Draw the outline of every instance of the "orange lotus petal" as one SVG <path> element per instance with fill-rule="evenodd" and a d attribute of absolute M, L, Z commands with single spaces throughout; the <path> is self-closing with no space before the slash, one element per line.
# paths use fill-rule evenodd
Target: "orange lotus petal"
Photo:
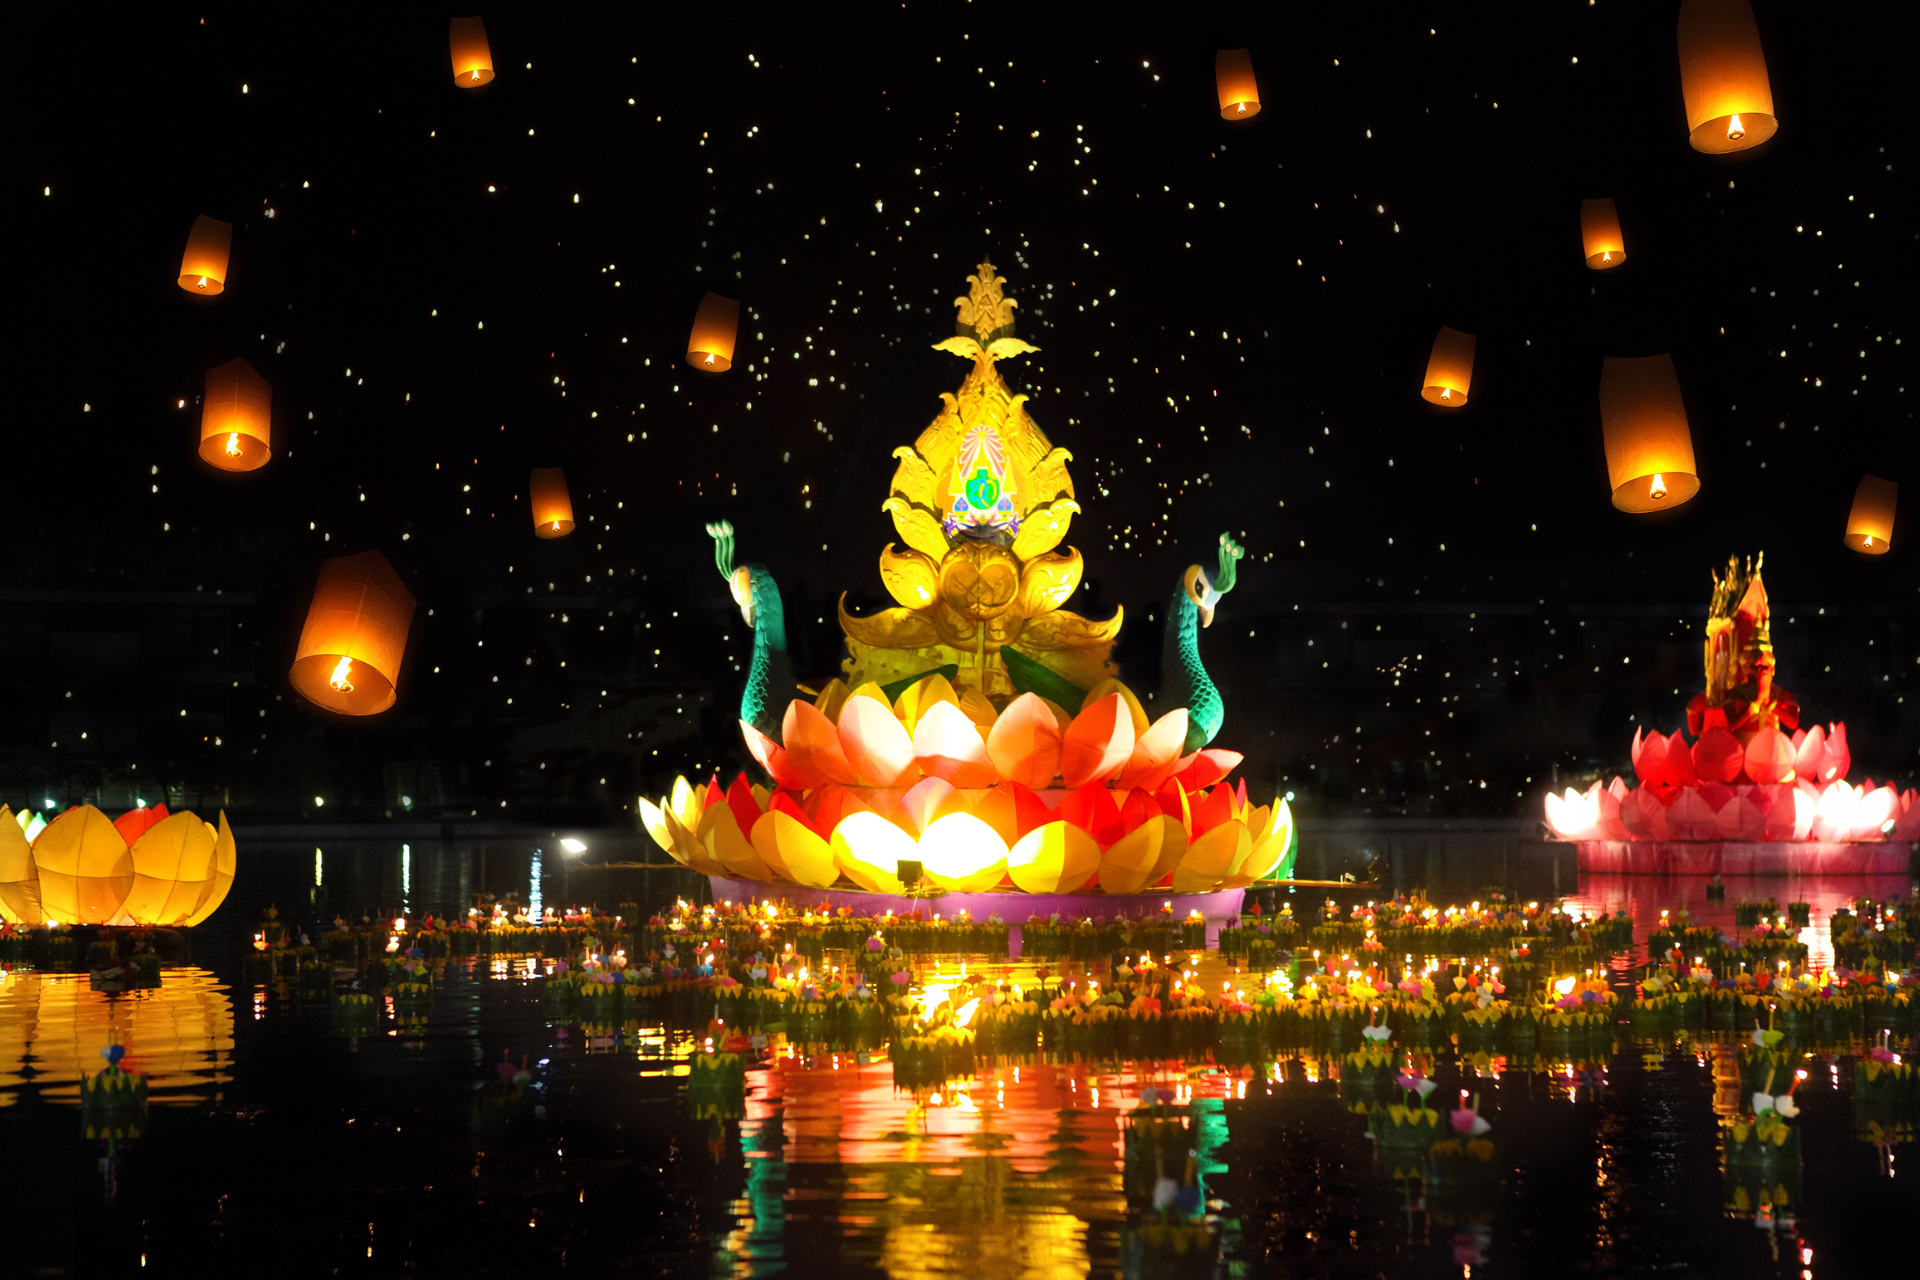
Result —
<path fill-rule="evenodd" d="M 936 700 L 925 707 L 914 730 L 913 744 L 915 760 L 926 774 L 946 780 L 957 787 L 987 787 L 999 779 L 978 728 L 955 703 Z"/>
<path fill-rule="evenodd" d="M 1007 872 L 1008 848 L 993 829 L 970 813 L 952 813 L 934 820 L 918 841 L 918 854 L 926 874 L 935 884 L 952 892 L 982 892 L 994 886 Z"/>
<path fill-rule="evenodd" d="M 903 779 L 914 768 L 914 743 L 908 731 L 885 701 L 862 695 L 849 697 L 841 710 L 838 731 L 845 755 L 861 784 L 869 786 L 890 786 Z"/>
<path fill-rule="evenodd" d="M 844 750 L 835 724 L 808 702 L 796 699 L 790 702 L 784 718 L 782 731 L 784 747 L 791 762 L 799 771 L 816 775 L 824 781 L 851 784 L 859 780 Z"/>
<path fill-rule="evenodd" d="M 971 812 L 992 828 L 1010 848 L 1025 832 L 1020 825 L 1020 805 L 1011 784 L 1003 784 L 997 787 L 968 794 Z"/>
<path fill-rule="evenodd" d="M 1178 826 L 1164 818 L 1156 816 L 1130 830 L 1101 854 L 1098 875 L 1100 887 L 1109 894 L 1137 893 L 1148 884 L 1164 847 L 1168 826 Z"/>
<path fill-rule="evenodd" d="M 923 678 L 903 691 L 893 705 L 896 716 L 911 734 L 916 730 L 920 719 L 931 706 L 944 702 L 958 709 L 960 699 L 944 676 L 936 672 Z"/>
<path fill-rule="evenodd" d="M 800 821 L 784 812 L 775 811 L 767 815 L 766 821 L 783 870 L 788 878 L 805 887 L 823 889 L 832 885 L 840 874 L 830 844 Z"/>
<path fill-rule="evenodd" d="M 897 876 L 897 862 L 918 857 L 915 841 L 898 827 L 876 813 L 862 812 L 849 815 L 834 830 L 829 844 L 835 864 L 842 873 L 869 892 L 899 894 L 904 890 Z"/>
<path fill-rule="evenodd" d="M 1102 862 L 1100 850 L 1087 833 L 1065 821 L 1056 821 L 1030 832 L 1016 843 L 1007 856 L 1007 873 L 1017 887 L 1028 893 L 1063 893 L 1078 890 L 1094 877 Z"/>
<path fill-rule="evenodd" d="M 1000 783 L 994 790 L 995 795 L 1011 798 L 1015 806 L 1015 833 L 1009 843 L 1059 816 L 1032 790 L 1015 782 Z"/>
<path fill-rule="evenodd" d="M 970 808 L 965 799 L 953 785 L 936 776 L 923 779 L 905 792 L 901 800 L 901 806 L 915 836 L 921 834 L 939 818 L 951 813 L 969 812 Z"/>
<path fill-rule="evenodd" d="M 1123 789 L 1142 788 L 1155 789 L 1178 769 L 1188 728 L 1189 716 L 1187 709 L 1179 708 L 1165 714 L 1137 738 L 1127 764 L 1120 774 L 1117 786 Z"/>
<path fill-rule="evenodd" d="M 989 759 L 1001 777 L 1034 789 L 1047 788 L 1059 774 L 1063 735 L 1054 715 L 1037 693 L 1024 693 L 1010 701 L 990 730 L 986 742 Z"/>
<path fill-rule="evenodd" d="M 755 758 L 780 786 L 796 790 L 803 790 L 818 785 L 823 780 L 816 774 L 796 768 L 783 748 L 746 721 L 741 719 L 740 726 L 744 741 Z"/>
<path fill-rule="evenodd" d="M 1191 842 L 1173 873 L 1172 887 L 1176 893 L 1204 892 L 1213 889 L 1245 862 L 1251 852 L 1251 840 L 1245 826 L 1236 820 L 1229 819 Z"/>
<path fill-rule="evenodd" d="M 1110 790 L 1098 782 L 1090 782 L 1062 797 L 1057 812 L 1059 818 L 1072 823 L 1088 833 L 1103 850 L 1120 839 L 1124 833 L 1120 811 Z"/>
<path fill-rule="evenodd" d="M 1188 827 L 1193 839 L 1197 839 L 1233 817 L 1233 793 L 1224 786 L 1217 785 L 1203 795 L 1190 797 L 1191 809 Z"/>
<path fill-rule="evenodd" d="M 846 817 L 856 813 L 869 811 L 869 807 L 848 788 L 830 785 L 814 792 L 808 797 L 804 809 L 797 805 L 790 811 L 824 839 L 830 838 L 832 832 Z"/>
<path fill-rule="evenodd" d="M 113 820 L 113 824 L 130 847 L 150 828 L 169 817 L 165 804 L 155 806 L 136 808 Z"/>
<path fill-rule="evenodd" d="M 133 884 L 134 871 L 130 849 L 106 815 L 89 804 L 63 811 L 31 842 L 45 918 L 67 924 L 105 924 L 115 919 Z"/>
<path fill-rule="evenodd" d="M 1173 778 L 1188 792 L 1200 790 L 1214 785 L 1228 777 L 1244 758 L 1242 753 L 1219 748 L 1205 748 L 1190 756 Z"/>
<path fill-rule="evenodd" d="M 707 854 L 724 868 L 726 875 L 760 881 L 772 880 L 772 871 L 753 848 L 728 806 L 721 804 L 712 806 L 703 813 L 697 835 Z"/>
<path fill-rule="evenodd" d="M 1149 727 L 1149 718 L 1138 699 L 1126 685 L 1114 678 L 1107 678 L 1088 691 L 1079 710 L 1083 712 L 1089 707 L 1107 697 L 1118 695 L 1127 709 L 1129 726 L 1136 741 Z"/>
<path fill-rule="evenodd" d="M 774 811 L 770 810 L 760 815 L 748 832 L 749 843 L 776 877 L 792 880 L 780 855 L 777 840 L 774 834 Z"/>
<path fill-rule="evenodd" d="M 1133 727 L 1127 705 L 1118 692 L 1087 705 L 1067 728 L 1063 737 L 1060 778 L 1069 789 L 1077 788 L 1091 781 L 1104 780 L 1117 771 L 1129 758 L 1134 744 Z"/>

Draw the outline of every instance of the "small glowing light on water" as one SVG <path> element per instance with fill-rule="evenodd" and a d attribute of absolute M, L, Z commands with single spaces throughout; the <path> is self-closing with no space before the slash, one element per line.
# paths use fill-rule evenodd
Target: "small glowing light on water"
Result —
<path fill-rule="evenodd" d="M 324 857 L 321 847 L 316 847 L 314 853 L 314 885 L 317 889 L 323 885 Z"/>
<path fill-rule="evenodd" d="M 402 844 L 402 860 L 401 871 L 403 902 L 410 900 L 411 870 L 411 859 L 410 844 Z"/>

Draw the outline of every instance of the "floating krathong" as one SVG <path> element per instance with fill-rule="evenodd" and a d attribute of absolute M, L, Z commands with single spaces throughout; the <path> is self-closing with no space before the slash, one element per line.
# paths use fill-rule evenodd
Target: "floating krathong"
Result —
<path fill-rule="evenodd" d="M 899 606 L 864 618 L 839 610 L 848 649 L 843 674 L 815 690 L 795 685 L 788 663 L 780 595 L 766 568 L 735 565 L 732 525 L 710 524 L 718 567 L 755 636 L 741 719 L 743 739 L 774 785 L 676 782 L 671 796 L 639 803 L 644 826 L 671 856 L 712 877 L 902 894 L 902 863 L 949 893 L 1206 892 L 1290 872 L 1295 833 L 1285 800 L 1257 806 L 1227 779 L 1241 754 L 1211 747 L 1225 708 L 1199 657 L 1198 634 L 1235 583 L 1242 548 L 1222 534 L 1215 573 L 1191 565 L 1169 608 L 1162 712 L 1152 718 L 1109 659 L 1122 617 L 1096 622 L 1061 609 L 1082 574 L 1078 551 L 1058 548 L 1076 511 L 1067 450 L 1052 447 L 995 368 L 995 361 L 1037 350 L 1013 336 L 1014 307 L 991 263 L 981 263 L 958 307 L 960 332 L 936 346 L 973 362 L 970 375 L 912 447 L 902 447 L 887 510 L 903 543 L 881 555 L 881 577 Z M 779 709 L 774 697 L 798 686 L 807 696 Z"/>

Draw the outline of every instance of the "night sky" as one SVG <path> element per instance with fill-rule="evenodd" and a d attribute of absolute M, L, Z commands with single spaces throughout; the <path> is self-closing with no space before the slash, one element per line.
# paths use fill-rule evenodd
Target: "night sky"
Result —
<path fill-rule="evenodd" d="M 1814 720 L 1851 716 L 1856 766 L 1914 776 L 1920 585 L 1907 532 L 1920 490 L 1913 353 L 1912 6 L 1756 4 L 1781 129 L 1757 150 L 1715 158 L 1687 146 L 1671 4 L 1267 6 L 1141 23 L 1003 3 L 866 5 L 836 21 L 749 8 L 592 15 L 544 6 L 484 11 L 498 78 L 477 92 L 453 87 L 444 14 L 313 11 L 17 15 L 9 224 L 22 247 L 2 590 L 15 593 L 0 784 L 105 789 L 132 762 L 281 809 L 337 785 L 336 811 L 392 808 L 395 759 L 463 777 L 448 813 L 619 812 L 681 769 L 744 764 L 730 710 L 750 639 L 714 570 L 704 522 L 725 517 L 781 585 L 801 678 L 838 673 L 835 597 L 878 608 L 892 448 L 911 443 L 967 369 L 940 351 L 969 272 L 990 257 L 1040 352 L 999 366 L 1052 442 L 1072 450 L 1086 583 L 1066 607 L 1099 618 L 1127 606 L 1121 675 L 1146 693 L 1158 683 L 1159 622 L 1178 575 L 1231 529 L 1249 554 L 1203 650 L 1229 701 L 1220 744 L 1248 751 L 1252 778 L 1363 806 L 1387 767 L 1331 773 L 1451 705 L 1501 762 L 1398 779 L 1401 795 L 1495 779 L 1503 811 L 1536 813 L 1548 758 L 1620 769 L 1636 723 L 1672 728 L 1695 688 L 1709 569 L 1764 548 L 1782 672 Z M 285 675 L 321 558 L 381 549 L 420 598 L 396 711 L 363 725 L 300 704 Z M 1672 353 L 1690 417 L 1703 491 L 1676 512 L 1632 517 L 1609 505 L 1596 390 L 1603 356 Z M 130 673 L 35 664 L 60 642 L 25 622 L 35 592 L 120 592 L 58 607 L 137 612 L 145 592 L 245 595 L 191 669 L 147 639 Z M 1673 642 L 1659 683 L 1558 721 L 1548 689 L 1583 667 L 1582 606 L 1658 614 L 1618 643 Z M 273 384 L 273 462 L 229 476 L 195 458 L 204 371 L 241 355 Z M 1909 486 L 1893 554 L 1866 559 L 1840 542 L 1852 490 L 1866 470 Z M 196 299 L 173 283 L 188 226 L 201 212 L 235 224 L 227 292 Z M 1429 347 L 1442 323 L 1478 335 L 1470 405 L 1445 411 L 1418 398 Z M 707 376 L 683 358 L 695 305 L 710 288 L 743 302 L 734 370 Z M 1429 629 L 1434 609 L 1506 611 L 1501 653 L 1447 662 Z M 558 543 L 531 536 L 528 467 L 564 465 L 580 526 Z M 1214 99 L 1214 49 L 1250 47 L 1264 108 L 1250 123 L 1223 122 Z M 1590 272 L 1579 249 L 1579 201 L 1616 199 L 1630 261 Z M 1324 633 L 1382 626 L 1372 650 L 1345 653 L 1338 695 L 1316 686 L 1304 616 Z M 80 741 L 73 707 L 142 707 L 130 731 Z"/>

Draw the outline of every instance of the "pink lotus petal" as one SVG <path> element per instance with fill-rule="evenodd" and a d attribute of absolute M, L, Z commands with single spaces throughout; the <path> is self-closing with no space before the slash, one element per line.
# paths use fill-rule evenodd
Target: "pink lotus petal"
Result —
<path fill-rule="evenodd" d="M 926 773 L 962 788 L 982 788 L 992 785 L 1000 779 L 988 755 L 986 743 L 973 721 L 953 703 L 938 701 L 923 709 L 913 735 L 915 760 Z"/>

